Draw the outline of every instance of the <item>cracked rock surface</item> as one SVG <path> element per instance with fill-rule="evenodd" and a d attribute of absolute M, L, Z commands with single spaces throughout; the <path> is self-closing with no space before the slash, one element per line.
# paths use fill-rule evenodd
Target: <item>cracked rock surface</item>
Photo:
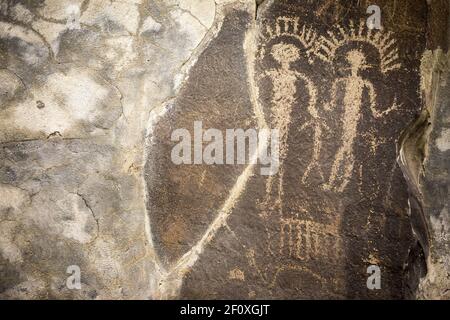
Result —
<path fill-rule="evenodd" d="M 0 0 L 0 299 L 300 299 L 311 298 L 358 299 L 449 298 L 450 266 L 448 189 L 449 149 L 449 73 L 448 38 L 441 34 L 448 27 L 450 3 L 420 0 L 377 1 L 382 11 L 383 30 L 369 30 L 366 24 L 368 1 L 222 0 L 42 0 L 36 1 Z M 194 123 L 200 121 L 206 129 L 277 129 L 279 133 L 279 166 L 275 175 L 261 175 L 262 164 L 175 164 L 170 154 L 177 143 L 171 137 L 174 130 L 183 128 L 194 137 Z M 369 290 L 367 267 L 376 265 L 381 271 L 381 289 Z M 81 290 L 68 288 L 68 266 L 81 268 Z"/>

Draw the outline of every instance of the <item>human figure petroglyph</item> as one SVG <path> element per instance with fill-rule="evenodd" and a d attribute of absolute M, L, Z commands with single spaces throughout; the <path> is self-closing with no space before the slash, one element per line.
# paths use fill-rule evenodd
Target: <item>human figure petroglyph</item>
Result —
<path fill-rule="evenodd" d="M 265 208 L 278 213 L 281 219 L 284 215 L 283 212 L 283 202 L 285 166 L 283 165 L 287 157 L 288 147 L 288 138 L 292 117 L 292 113 L 297 104 L 296 95 L 298 91 L 303 92 L 308 98 L 308 102 L 307 109 L 314 120 L 318 118 L 318 113 L 315 106 L 317 98 L 317 89 L 309 78 L 304 74 L 291 68 L 291 64 L 297 61 L 300 57 L 299 49 L 292 44 L 281 42 L 272 47 L 271 54 L 275 60 L 280 64 L 280 68 L 266 71 L 265 75 L 269 77 L 273 86 L 271 104 L 271 109 L 270 123 L 272 127 L 279 129 L 279 151 L 280 167 L 278 175 L 269 176 L 266 186 L 266 198 L 263 204 Z M 314 126 L 317 122 L 310 121 L 304 124 L 300 129 L 304 129 L 308 126 L 314 128 L 314 135 L 316 139 L 313 151 L 313 160 L 317 161 L 320 153 L 321 126 Z M 305 180 L 310 170 L 314 167 L 312 161 L 301 180 Z"/>
<path fill-rule="evenodd" d="M 331 104 L 324 107 L 328 110 L 335 107 L 337 90 L 339 86 L 342 86 L 345 93 L 343 103 L 344 107 L 343 124 L 342 144 L 336 153 L 330 176 L 328 181 L 324 186 L 325 189 L 332 189 L 338 192 L 343 192 L 349 181 L 352 175 L 354 166 L 354 159 L 353 146 L 358 133 L 358 126 L 361 115 L 363 92 L 367 90 L 369 98 L 369 106 L 372 114 L 375 118 L 379 118 L 397 109 L 396 103 L 390 108 L 382 112 L 377 110 L 377 95 L 372 83 L 359 75 L 359 72 L 367 68 L 365 57 L 361 51 L 357 50 L 352 50 L 348 52 L 346 59 L 350 65 L 351 75 L 347 77 L 340 78 L 335 81 L 332 87 L 331 94 L 332 100 Z"/>
<path fill-rule="evenodd" d="M 331 102 L 323 107 L 328 111 L 336 107 L 336 99 L 338 90 L 343 90 L 344 94 L 343 103 L 344 114 L 341 118 L 343 132 L 341 138 L 342 143 L 335 156 L 328 181 L 323 185 L 323 189 L 343 192 L 352 177 L 355 159 L 353 149 L 355 141 L 358 135 L 358 127 L 363 107 L 363 93 L 367 92 L 369 99 L 369 106 L 372 116 L 377 119 L 382 117 L 399 108 L 395 102 L 391 107 L 383 111 L 379 111 L 377 107 L 377 91 L 371 81 L 362 77 L 359 72 L 373 67 L 367 64 L 366 57 L 363 51 L 359 49 L 353 49 L 348 51 L 345 57 L 350 67 L 350 75 L 338 78 L 333 84 L 331 90 Z M 368 34 L 364 34 L 364 24 L 361 23 L 358 32 L 352 23 L 349 33 L 339 26 L 339 35 L 330 34 L 330 39 L 322 37 L 322 42 L 317 53 L 318 57 L 327 62 L 333 63 L 337 49 L 351 42 L 368 44 L 378 50 L 380 57 L 380 70 L 382 74 L 399 68 L 397 48 L 393 47 L 396 41 L 390 38 L 390 34 L 384 35 L 380 33 L 374 35 L 370 30 Z"/>
<path fill-rule="evenodd" d="M 266 230 L 269 238 L 268 245 L 269 250 L 273 253 L 282 254 L 283 239 L 283 229 L 287 221 L 291 221 L 293 228 L 304 220 L 293 217 L 292 212 L 283 212 L 283 198 L 286 186 L 285 181 L 287 155 L 289 151 L 288 140 L 289 135 L 295 130 L 303 131 L 309 130 L 313 138 L 312 154 L 308 165 L 303 172 L 301 178 L 293 188 L 301 184 L 306 184 L 308 178 L 313 170 L 324 181 L 324 176 L 318 164 L 320 155 L 323 130 L 328 128 L 321 119 L 317 107 L 317 88 L 308 76 L 300 70 L 295 69 L 296 63 L 302 60 L 306 63 L 313 62 L 309 51 L 313 49 L 316 35 L 312 30 L 299 27 L 298 18 L 280 17 L 276 21 L 275 28 L 267 27 L 268 41 L 262 44 L 260 51 L 260 60 L 264 59 L 264 54 L 269 54 L 279 66 L 266 71 L 256 79 L 268 78 L 272 85 L 269 123 L 272 128 L 277 128 L 279 132 L 279 170 L 277 175 L 268 177 L 266 184 L 266 195 L 261 205 L 263 209 L 261 216 L 269 224 L 269 214 L 275 214 L 276 219 L 279 219 L 279 227 L 277 231 Z M 293 113 L 298 107 L 298 111 L 305 110 L 308 114 L 300 125 L 292 124 Z M 272 241 L 274 235 L 278 240 Z"/>
<path fill-rule="evenodd" d="M 311 114 L 316 115 L 317 111 L 315 109 L 317 90 L 313 84 L 306 75 L 291 68 L 291 64 L 297 61 L 300 57 L 300 53 L 298 48 L 292 44 L 281 42 L 272 47 L 271 54 L 275 60 L 280 64 L 280 68 L 266 71 L 265 75 L 269 77 L 273 86 L 271 104 L 271 113 L 270 122 L 271 126 L 279 130 L 279 153 L 280 165 L 279 174 L 269 178 L 266 187 L 266 191 L 269 198 L 265 200 L 270 203 L 270 197 L 274 191 L 277 198 L 273 201 L 274 209 L 282 213 L 283 180 L 285 169 L 283 164 L 286 159 L 288 148 L 287 141 L 292 117 L 291 115 L 296 103 L 296 95 L 299 87 L 303 87 L 305 92 L 309 99 L 309 103 L 307 107 Z"/>
<path fill-rule="evenodd" d="M 285 169 L 283 165 L 286 159 L 288 150 L 288 136 L 292 118 L 292 111 L 296 108 L 306 108 L 310 116 L 308 120 L 298 127 L 299 130 L 311 129 L 314 141 L 310 163 L 304 172 L 300 182 L 305 183 L 311 171 L 316 167 L 318 173 L 323 180 L 323 175 L 318 165 L 318 160 L 320 155 L 321 139 L 323 130 L 326 126 L 320 119 L 316 106 L 317 98 L 317 90 L 313 82 L 303 73 L 294 69 L 293 64 L 303 58 L 307 62 L 311 62 L 309 51 L 313 46 L 315 38 L 315 33 L 305 27 L 299 29 L 298 18 L 278 17 L 275 28 L 268 27 L 267 31 L 269 40 L 285 37 L 290 37 L 306 49 L 306 57 L 302 57 L 303 52 L 293 43 L 281 41 L 271 47 L 270 54 L 280 67 L 265 71 L 261 78 L 268 77 L 273 86 L 270 110 L 270 125 L 279 130 L 280 136 L 280 167 L 279 174 L 268 179 L 266 187 L 267 197 L 263 205 L 277 211 L 282 215 L 282 206 L 283 184 Z M 300 92 L 307 102 L 301 106 L 296 96 Z M 262 59 L 267 49 L 264 44 L 260 51 Z"/>
<path fill-rule="evenodd" d="M 342 144 L 336 153 L 328 183 L 324 185 L 325 190 L 333 188 L 338 192 L 342 192 L 348 183 L 353 171 L 354 161 L 353 145 L 358 134 L 358 126 L 361 115 L 363 91 L 367 89 L 369 97 L 369 106 L 374 117 L 379 118 L 380 114 L 376 109 L 376 95 L 375 90 L 371 82 L 362 78 L 358 72 L 367 68 L 365 57 L 361 51 L 357 50 L 352 50 L 347 53 L 346 59 L 350 65 L 351 75 L 347 77 L 340 78 L 335 81 L 332 87 L 331 94 L 332 100 L 331 104 L 325 107 L 329 110 L 335 106 L 336 102 L 337 87 L 342 86 L 345 93 L 343 101 L 344 109 L 344 113 L 342 119 L 346 120 L 342 121 L 343 127 Z M 338 173 L 342 170 L 341 174 Z"/>

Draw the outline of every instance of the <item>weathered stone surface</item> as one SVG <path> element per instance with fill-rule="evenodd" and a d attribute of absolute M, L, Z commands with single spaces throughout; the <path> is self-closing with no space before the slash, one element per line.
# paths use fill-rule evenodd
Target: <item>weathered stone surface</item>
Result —
<path fill-rule="evenodd" d="M 448 92 L 449 61 L 448 46 L 450 39 L 450 1 L 430 1 L 429 12 L 429 27 L 427 37 L 427 51 L 423 54 L 421 66 L 421 89 L 424 107 L 419 118 L 406 128 L 401 138 L 399 163 L 401 165 L 409 186 L 410 219 L 416 241 L 415 247 L 411 248 L 406 267 L 407 296 L 411 298 L 428 299 L 449 299 L 448 289 L 450 284 L 448 213 L 449 195 L 448 159 L 447 146 L 450 140 L 447 134 L 449 124 L 448 107 L 449 101 Z"/>
<path fill-rule="evenodd" d="M 145 135 L 151 110 L 156 110 L 165 100 L 174 95 L 191 57 L 210 29 L 215 12 L 214 1 L 202 1 L 202 5 L 178 6 L 176 2 L 144 1 L 115 2 L 95 0 L 91 1 L 0 1 L 0 61 L 1 65 L 0 116 L 0 198 L 1 226 L 0 297 L 5 298 L 152 298 L 157 269 L 146 214 L 143 176 Z M 66 287 L 67 267 L 75 264 L 81 268 L 82 290 L 70 290 Z"/>
<path fill-rule="evenodd" d="M 416 0 L 380 1 L 383 30 L 369 30 L 366 24 L 368 1 L 220 0 L 83 1 L 0 1 L 0 298 L 156 299 L 167 298 L 297 299 L 302 298 L 449 298 L 448 153 L 448 46 L 442 27 L 448 19 L 445 0 Z M 193 137 L 195 121 L 202 121 L 203 129 L 279 129 L 279 170 L 272 176 L 261 175 L 262 164 L 175 164 L 170 155 L 176 143 L 171 137 L 175 129 L 186 129 Z M 81 290 L 70 290 L 66 285 L 68 265 L 81 267 Z M 368 266 L 381 268 L 381 290 L 367 289 Z"/>
<path fill-rule="evenodd" d="M 183 297 L 205 298 L 212 295 L 216 298 L 403 298 L 403 265 L 412 241 L 407 213 L 408 208 L 406 187 L 396 160 L 396 144 L 402 130 L 419 113 L 419 68 L 422 49 L 416 45 L 424 40 L 425 21 L 421 10 L 413 7 L 402 17 L 411 29 L 406 31 L 390 23 L 382 33 L 369 34 L 365 22 L 365 7 L 349 3 L 329 3 L 305 4 L 267 1 L 259 9 L 255 31 L 256 50 L 248 52 L 254 55 L 253 81 L 264 118 L 269 127 L 280 129 L 280 169 L 278 174 L 268 178 L 253 176 L 234 207 L 224 229 L 220 231 L 187 277 L 182 292 Z M 373 291 L 366 289 L 367 267 L 373 263 L 383 270 L 383 288 Z M 398 59 L 390 61 L 396 50 L 400 50 Z M 338 13 L 343 10 L 348 12 L 345 19 Z"/>
<path fill-rule="evenodd" d="M 430 93 L 430 89 L 437 93 L 433 98 L 428 100 L 430 126 L 427 131 L 424 158 L 417 185 L 420 192 L 423 212 L 426 218 L 427 229 L 429 236 L 429 249 L 427 263 L 427 277 L 421 281 L 418 293 L 419 297 L 427 299 L 435 298 L 450 299 L 450 293 L 449 289 L 450 279 L 450 216 L 449 201 L 450 197 L 449 184 L 450 179 L 449 174 L 450 165 L 449 161 L 450 151 L 450 90 L 449 86 L 450 76 L 450 55 L 438 50 L 423 58 L 432 63 L 425 72 L 429 73 L 435 84 L 429 86 L 426 92 Z"/>
<path fill-rule="evenodd" d="M 245 167 L 212 165 L 178 166 L 171 161 L 171 150 L 174 144 L 171 140 L 171 135 L 174 128 L 185 128 L 193 132 L 194 121 L 203 121 L 203 128 L 216 128 L 222 130 L 229 128 L 248 128 L 255 127 L 250 98 L 247 86 L 246 59 L 243 46 L 245 34 L 250 23 L 250 13 L 240 10 L 230 9 L 217 36 L 199 57 L 195 66 L 190 70 L 188 79 L 175 100 L 165 105 L 166 111 L 152 131 L 152 135 L 148 137 L 151 141 L 148 151 L 146 176 L 149 194 L 148 207 L 156 246 L 164 264 L 171 265 L 192 247 L 202 236 L 217 214 L 236 180 Z"/>

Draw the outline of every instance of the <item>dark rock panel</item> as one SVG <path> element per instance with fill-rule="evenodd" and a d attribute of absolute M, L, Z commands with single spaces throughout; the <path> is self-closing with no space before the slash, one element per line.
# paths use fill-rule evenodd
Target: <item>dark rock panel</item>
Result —
<path fill-rule="evenodd" d="M 256 23 L 254 62 L 249 82 L 255 84 L 256 97 L 268 126 L 280 131 L 280 167 L 277 174 L 267 177 L 254 174 L 224 227 L 200 256 L 200 260 L 185 278 L 181 298 L 383 298 L 404 298 L 403 267 L 413 242 L 408 215 L 408 193 L 401 171 L 396 162 L 396 145 L 403 130 L 420 112 L 419 75 L 420 58 L 424 49 L 426 3 L 422 1 L 398 3 L 404 10 L 396 12 L 388 2 L 380 4 L 384 18 L 382 30 L 369 30 L 366 24 L 366 6 L 353 1 L 323 1 L 301 4 L 296 1 L 270 1 L 260 5 Z M 381 269 L 381 289 L 369 290 L 367 286 L 368 275 L 367 268 L 373 264 Z"/>
<path fill-rule="evenodd" d="M 237 178 L 245 167 L 241 165 L 218 165 L 194 164 L 194 122 L 202 122 L 203 130 L 214 128 L 222 131 L 224 135 L 227 128 L 254 128 L 253 113 L 247 86 L 246 61 L 243 48 L 244 38 L 251 18 L 248 12 L 231 9 L 226 16 L 219 33 L 200 56 L 195 66 L 190 70 L 188 78 L 176 99 L 165 107 L 167 111 L 151 132 L 146 169 L 146 177 L 148 192 L 148 208 L 155 245 L 164 265 L 169 266 L 176 261 L 200 240 L 219 211 Z M 171 140 L 172 132 L 177 129 L 185 129 L 190 132 L 192 139 L 192 164 L 175 164 L 171 159 L 171 150 L 179 143 Z"/>

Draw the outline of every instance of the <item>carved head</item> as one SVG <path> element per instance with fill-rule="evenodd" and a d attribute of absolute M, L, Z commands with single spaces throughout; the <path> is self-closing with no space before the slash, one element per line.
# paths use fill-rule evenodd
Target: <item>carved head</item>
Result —
<path fill-rule="evenodd" d="M 359 50 L 352 50 L 347 53 L 347 57 L 346 58 L 350 65 L 353 72 L 355 72 L 359 70 L 362 70 L 366 68 L 366 59 L 363 53 Z"/>
<path fill-rule="evenodd" d="M 277 44 L 272 47 L 271 54 L 275 60 L 281 64 L 283 66 L 289 66 L 290 63 L 297 61 L 300 57 L 300 52 L 298 48 L 294 45 L 292 44 L 287 44 L 283 42 Z"/>

